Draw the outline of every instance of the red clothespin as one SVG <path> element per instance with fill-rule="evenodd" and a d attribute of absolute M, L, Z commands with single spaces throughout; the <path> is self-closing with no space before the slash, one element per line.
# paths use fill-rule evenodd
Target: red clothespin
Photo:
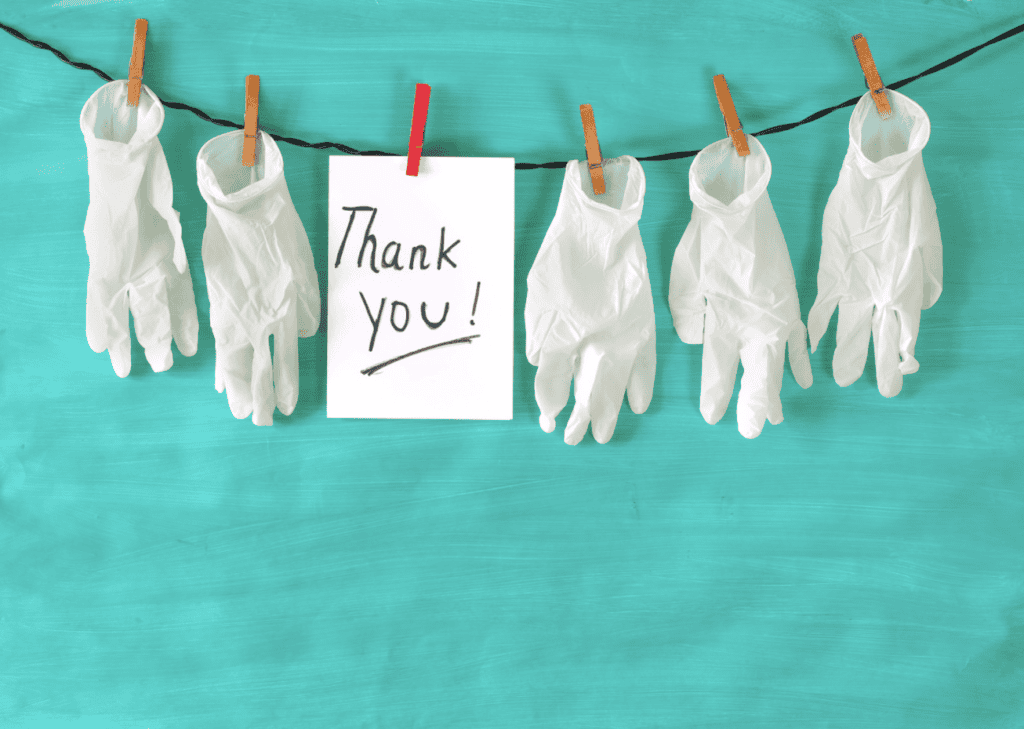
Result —
<path fill-rule="evenodd" d="M 720 74 L 713 77 L 714 86 L 719 106 L 724 119 L 727 132 L 731 139 L 738 155 L 745 156 L 749 154 L 749 149 L 727 84 L 724 75 Z"/>
<path fill-rule="evenodd" d="M 882 82 L 866 40 L 862 34 L 856 34 L 852 39 L 867 84 L 871 92 L 879 114 L 883 118 L 887 118 L 891 113 L 891 108 Z"/>
<path fill-rule="evenodd" d="M 242 152 L 242 164 L 247 167 L 254 167 L 256 163 L 256 143 L 258 135 L 257 120 L 258 122 L 259 89 L 260 83 L 258 75 L 247 75 L 245 87 L 246 93 L 246 103 L 244 123 L 244 138 Z"/>
<path fill-rule="evenodd" d="M 137 19 L 135 24 L 134 39 L 129 71 L 128 96 L 127 103 L 132 106 L 137 106 L 140 98 L 144 64 L 146 37 L 149 23 L 144 19 Z"/>
<path fill-rule="evenodd" d="M 596 127 L 591 104 L 584 104 L 579 107 L 585 136 L 585 144 L 588 166 L 595 195 L 604 194 L 606 190 L 602 166 L 602 156 L 596 132 Z"/>
<path fill-rule="evenodd" d="M 407 176 L 418 176 L 428 110 L 431 87 L 426 84 L 417 83 L 416 88 L 413 116 L 412 120 L 406 172 Z"/>

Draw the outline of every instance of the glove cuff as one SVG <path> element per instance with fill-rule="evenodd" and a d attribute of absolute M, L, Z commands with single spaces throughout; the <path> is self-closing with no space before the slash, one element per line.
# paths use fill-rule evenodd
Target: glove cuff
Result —
<path fill-rule="evenodd" d="M 689 344 L 703 344 L 705 313 L 703 309 L 696 311 L 691 309 L 679 310 L 673 307 L 672 312 L 674 326 L 678 335 L 683 342 Z"/>
<path fill-rule="evenodd" d="M 117 80 L 106 84 L 95 91 L 86 102 L 80 116 L 80 127 L 86 142 L 90 162 L 122 165 L 137 162 L 144 162 L 150 152 L 164 121 L 164 107 L 154 93 L 143 83 L 137 108 L 127 104 L 127 80 Z"/>
<path fill-rule="evenodd" d="M 761 143 L 753 136 L 747 135 L 750 154 L 743 157 L 736 156 L 731 138 L 724 139 L 707 146 L 697 154 L 689 169 L 689 194 L 694 205 L 718 219 L 749 215 L 760 197 L 766 192 L 772 171 L 771 161 Z"/>
<path fill-rule="evenodd" d="M 884 120 L 878 115 L 870 91 L 863 95 L 854 110 L 849 123 L 850 154 L 858 171 L 866 178 L 873 179 L 906 173 L 914 158 L 919 158 L 930 137 L 930 120 L 922 107 L 908 97 L 894 90 L 886 89 L 893 112 L 891 116 Z"/>
<path fill-rule="evenodd" d="M 242 166 L 242 147 L 244 140 L 244 131 L 236 130 L 213 138 L 203 145 L 197 157 L 197 179 L 201 194 L 210 206 L 249 218 L 261 216 L 267 224 L 271 223 L 286 203 L 279 188 L 284 182 L 283 159 L 279 149 L 272 137 L 265 133 L 258 134 L 256 151 L 257 163 L 253 168 Z"/>
<path fill-rule="evenodd" d="M 559 204 L 570 200 L 580 211 L 580 218 L 588 225 L 605 225 L 613 229 L 613 239 L 620 240 L 627 231 L 638 223 L 642 213 L 646 184 L 645 176 L 639 161 L 627 154 L 618 158 L 606 160 L 601 164 L 609 167 L 623 165 L 627 166 L 621 201 L 618 207 L 612 207 L 611 190 L 603 198 L 593 194 L 589 176 L 584 179 L 582 170 L 587 169 L 586 161 L 569 161 L 567 165 Z"/>

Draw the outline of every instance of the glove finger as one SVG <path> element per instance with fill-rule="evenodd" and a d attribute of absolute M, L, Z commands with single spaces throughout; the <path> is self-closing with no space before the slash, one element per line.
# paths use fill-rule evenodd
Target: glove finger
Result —
<path fill-rule="evenodd" d="M 269 334 L 263 334 L 253 352 L 251 390 L 253 405 L 253 423 L 257 425 L 272 425 L 275 402 L 272 363 L 270 351 Z"/>
<path fill-rule="evenodd" d="M 900 326 L 894 310 L 888 307 L 876 309 L 872 324 L 877 382 L 880 393 L 886 397 L 893 397 L 901 391 L 903 375 L 899 367 L 899 338 Z"/>
<path fill-rule="evenodd" d="M 225 391 L 225 379 L 222 370 L 222 366 L 221 357 L 215 355 L 215 389 L 219 394 Z"/>
<path fill-rule="evenodd" d="M 123 378 L 131 372 L 131 341 L 129 331 L 129 312 L 128 291 L 126 287 L 112 293 L 90 279 L 87 285 L 86 320 L 86 328 L 87 340 L 92 350 L 98 353 L 108 350 L 112 366 L 117 376 Z"/>
<path fill-rule="evenodd" d="M 628 400 L 633 413 L 640 414 L 645 412 L 649 406 L 653 395 L 653 387 L 655 378 L 656 362 L 655 332 L 652 327 L 651 336 L 641 350 L 634 363 L 627 387 Z"/>
<path fill-rule="evenodd" d="M 295 274 L 297 313 L 296 331 L 300 337 L 311 337 L 318 331 L 321 319 L 321 303 L 318 279 L 308 236 L 289 196 L 281 217 L 280 226 L 291 226 L 291 235 L 287 237 L 292 241 L 293 249 L 292 263 Z M 275 360 L 276 358 L 277 344 L 275 340 Z"/>
<path fill-rule="evenodd" d="M 919 368 L 919 363 L 914 356 L 916 341 L 918 336 L 921 316 L 921 311 L 915 307 L 908 309 L 901 308 L 896 310 L 897 315 L 901 326 L 900 331 L 900 353 L 902 360 L 899 369 L 904 374 L 911 374 L 917 372 Z"/>
<path fill-rule="evenodd" d="M 535 379 L 535 398 L 541 411 L 540 426 L 547 433 L 553 432 L 555 425 L 555 419 L 568 401 L 569 385 L 572 380 L 575 357 L 570 351 L 561 349 L 541 351 L 538 358 L 538 367 Z"/>
<path fill-rule="evenodd" d="M 215 340 L 217 366 L 221 386 L 218 391 L 226 390 L 229 406 L 236 419 L 246 419 L 253 411 L 252 391 L 251 387 L 253 355 L 253 347 L 248 344 L 230 346 L 224 345 Z"/>
<path fill-rule="evenodd" d="M 858 380 L 864 369 L 871 332 L 871 324 L 873 305 L 869 303 L 852 303 L 842 302 L 839 306 L 839 315 L 837 333 L 837 344 L 833 359 L 833 373 L 835 381 L 843 388 Z"/>
<path fill-rule="evenodd" d="M 734 334 L 721 332 L 716 329 L 705 333 L 705 343 L 703 347 L 700 407 L 701 414 L 709 424 L 716 424 L 725 412 L 732 397 L 739 360 L 739 343 Z"/>
<path fill-rule="evenodd" d="M 634 358 L 606 351 L 603 355 L 598 355 L 596 376 L 589 396 L 592 433 L 598 443 L 607 443 L 613 435 L 631 374 Z"/>
<path fill-rule="evenodd" d="M 590 412 L 589 403 L 578 398 L 568 420 L 564 434 L 564 443 L 571 445 L 575 445 L 581 442 L 587 431 L 590 421 Z"/>
<path fill-rule="evenodd" d="M 297 335 L 295 329 L 294 316 L 290 324 L 282 323 L 274 333 L 273 346 L 273 382 L 277 408 L 285 415 L 291 415 L 296 405 L 299 392 L 299 368 Z"/>
<path fill-rule="evenodd" d="M 318 289 L 315 285 L 311 288 L 306 290 L 305 295 L 300 294 L 300 317 L 298 322 L 297 335 L 303 337 L 310 337 L 316 334 L 320 326 L 321 314 L 321 303 Z"/>
<path fill-rule="evenodd" d="M 788 351 L 790 367 L 797 382 L 802 388 L 807 389 L 813 384 L 813 377 L 807 349 L 807 336 L 806 329 L 803 323 L 798 321 L 791 329 L 788 340 Z"/>
<path fill-rule="evenodd" d="M 593 344 L 587 343 L 581 349 L 573 381 L 575 404 L 566 426 L 564 437 L 565 444 L 575 445 L 581 442 L 586 433 L 591 421 L 592 396 L 594 392 L 597 379 L 601 356 L 595 349 Z"/>
<path fill-rule="evenodd" d="M 556 319 L 556 314 L 552 311 L 546 311 L 538 315 L 534 310 L 533 299 L 528 291 L 525 313 L 526 345 L 527 358 L 531 365 L 538 366 L 542 352 L 545 348 L 552 350 L 552 346 L 548 343 L 548 335 Z M 564 346 L 555 348 L 564 348 Z"/>
<path fill-rule="evenodd" d="M 321 319 L 321 301 L 317 275 L 310 254 L 306 274 L 306 280 L 304 284 L 300 281 L 298 287 L 297 305 L 298 309 L 297 320 L 297 331 L 299 337 L 311 337 L 318 331 Z M 307 251 L 310 249 L 307 242 L 305 246 Z"/>
<path fill-rule="evenodd" d="M 745 344 L 740 352 L 744 370 L 742 377 L 737 406 L 737 417 L 738 429 L 743 436 L 749 439 L 755 438 L 760 435 L 766 419 L 775 424 L 781 423 L 783 419 L 780 395 L 781 390 L 784 350 L 785 342 L 758 337 L 758 341 Z"/>
<path fill-rule="evenodd" d="M 813 304 L 808 316 L 807 325 L 807 331 L 810 341 L 810 351 L 815 352 L 821 338 L 827 329 L 839 302 L 835 296 L 827 299 L 818 298 Z"/>
<path fill-rule="evenodd" d="M 170 314 L 173 339 L 178 349 L 184 356 L 191 357 L 196 353 L 198 341 L 198 321 L 196 304 L 190 272 L 186 264 L 185 269 L 183 273 L 172 272 L 168 280 L 170 303 Z"/>
<path fill-rule="evenodd" d="M 137 339 L 144 348 L 146 357 L 154 372 L 162 372 L 167 370 L 173 365 L 173 357 L 171 351 L 171 326 L 166 285 L 163 277 L 157 277 L 129 287 L 129 302 L 134 321 L 134 326 Z"/>

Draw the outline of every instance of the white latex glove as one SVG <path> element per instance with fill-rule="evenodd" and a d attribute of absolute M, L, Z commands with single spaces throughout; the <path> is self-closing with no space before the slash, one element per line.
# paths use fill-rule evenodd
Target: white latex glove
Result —
<path fill-rule="evenodd" d="M 746 135 L 750 154 L 740 158 L 728 138 L 709 145 L 696 156 L 689 171 L 690 197 L 694 204 L 692 217 L 675 252 L 671 272 L 669 302 L 677 332 L 684 343 L 703 345 L 700 411 L 710 425 L 719 421 L 727 408 L 733 392 L 738 364 L 742 360 L 743 372 L 737 406 L 738 429 L 744 437 L 755 438 L 761 433 L 765 420 L 778 425 L 783 419 L 780 395 L 787 342 L 791 369 L 799 385 L 808 389 L 813 380 L 808 357 L 806 328 L 801 320 L 795 279 L 786 244 L 767 192 L 772 166 L 763 146 L 754 136 Z"/>
<path fill-rule="evenodd" d="M 217 136 L 202 146 L 197 159 L 198 185 L 209 207 L 202 251 L 209 293 L 211 325 L 216 343 L 215 390 L 226 393 L 233 416 L 246 419 L 251 414 L 256 425 L 272 425 L 275 405 L 286 416 L 294 410 L 299 394 L 298 350 L 297 338 L 315 335 L 320 322 L 320 296 L 310 243 L 287 190 L 281 152 L 272 137 L 262 132 L 257 138 L 257 165 L 252 168 L 242 166 L 243 130 Z M 274 335 L 274 351 L 272 363 L 269 336 Z"/>
<path fill-rule="evenodd" d="M 655 320 L 646 257 L 638 227 L 645 191 L 645 174 L 636 158 L 625 156 L 604 162 L 607 193 L 595 197 L 586 162 L 568 162 L 556 213 L 528 277 L 528 291 L 525 309 L 527 357 L 538 368 L 535 383 L 536 399 L 541 411 L 540 424 L 545 433 L 555 430 L 555 418 L 567 402 L 570 382 L 574 380 L 575 406 L 565 429 L 564 442 L 575 445 L 581 441 L 592 421 L 594 439 L 605 444 L 613 434 L 625 392 L 634 413 L 644 413 L 651 401 L 655 371 Z"/>
<path fill-rule="evenodd" d="M 192 356 L 197 350 L 198 324 L 193 288 L 182 239 L 178 212 L 173 209 L 173 187 L 165 156 L 157 137 L 164 120 L 164 106 L 147 86 L 142 85 L 138 107 L 127 105 L 127 80 L 115 80 L 100 87 L 87 101 L 81 113 L 80 124 L 87 146 L 90 198 L 84 230 L 90 264 L 86 306 L 86 334 L 90 346 L 97 354 L 107 349 L 116 375 L 126 377 L 131 370 L 131 343 L 129 331 L 129 310 L 133 316 L 136 335 L 153 370 L 161 373 L 173 365 L 171 346 L 172 337 L 182 355 Z"/>
<path fill-rule="evenodd" d="M 902 388 L 903 375 L 917 372 L 920 363 L 913 357 L 922 310 L 934 305 L 942 290 L 942 247 L 935 205 L 922 161 L 922 151 L 930 136 L 930 121 L 921 106 L 898 92 L 886 90 L 893 113 L 884 121 L 867 92 L 854 109 L 849 126 L 850 143 L 838 179 L 825 209 L 817 297 L 808 318 L 811 347 L 814 352 L 838 305 L 839 315 L 833 371 L 836 382 L 845 387 L 858 379 L 864 370 L 869 340 L 873 334 L 878 390 L 886 397 L 896 396 Z"/>

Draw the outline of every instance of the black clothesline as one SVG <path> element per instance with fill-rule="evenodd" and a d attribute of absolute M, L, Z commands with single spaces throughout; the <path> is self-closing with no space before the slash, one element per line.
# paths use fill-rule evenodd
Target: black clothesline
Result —
<path fill-rule="evenodd" d="M 919 79 L 945 69 L 969 57 L 984 48 L 1024 32 L 1023 23 L 985 42 L 956 55 L 913 76 L 885 85 L 890 89 L 898 89 Z M 358 150 L 344 144 L 333 142 L 312 142 L 276 134 L 260 129 L 276 140 L 304 148 L 321 149 L 333 148 L 350 155 L 371 156 L 400 156 L 395 153 L 376 150 Z M 44 42 L 28 38 L 14 28 L 0 22 L 0 27 L 9 34 L 38 48 L 50 51 L 62 61 L 78 69 L 92 71 L 107 82 L 114 80 L 110 75 L 89 64 L 70 60 L 65 54 Z M 838 104 L 818 111 L 799 121 L 782 124 L 754 133 L 753 136 L 761 136 L 786 131 L 814 121 L 840 109 L 856 105 L 861 97 L 857 96 Z M 215 118 L 200 109 L 187 104 L 159 99 L 165 107 L 188 111 L 205 120 L 218 125 L 242 130 L 244 125 L 228 120 Z M 689 150 L 636 158 L 640 161 L 667 161 L 695 156 L 701 150 Z M 564 168 L 568 161 L 536 163 L 517 162 L 514 167 L 518 170 Z"/>

